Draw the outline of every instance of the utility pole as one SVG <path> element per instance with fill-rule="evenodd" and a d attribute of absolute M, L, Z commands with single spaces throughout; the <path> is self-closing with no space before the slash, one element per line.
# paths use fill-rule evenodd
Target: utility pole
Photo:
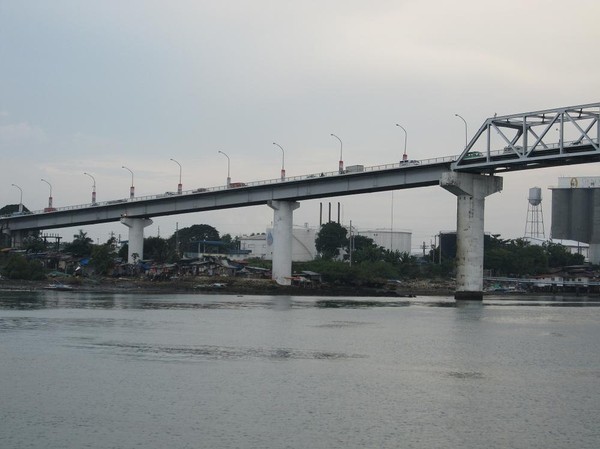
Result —
<path fill-rule="evenodd" d="M 180 255 L 179 250 L 179 244 L 178 227 L 178 222 L 176 222 L 175 240 L 176 240 L 175 244 L 176 248 L 175 247 L 176 254 L 179 258 Z"/>
<path fill-rule="evenodd" d="M 349 234 L 349 265 L 351 268 L 352 264 L 352 220 L 350 220 L 349 223 L 349 229 L 350 227 Z"/>

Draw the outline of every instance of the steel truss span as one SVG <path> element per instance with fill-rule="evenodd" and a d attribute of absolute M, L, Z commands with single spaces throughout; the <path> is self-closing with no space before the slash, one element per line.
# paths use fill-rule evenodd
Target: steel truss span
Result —
<path fill-rule="evenodd" d="M 587 104 L 504 116 L 495 116 L 487 119 L 474 136 L 461 154 L 452 165 L 452 170 L 479 173 L 490 173 L 537 168 L 558 165 L 566 165 L 600 161 L 600 103 Z"/>

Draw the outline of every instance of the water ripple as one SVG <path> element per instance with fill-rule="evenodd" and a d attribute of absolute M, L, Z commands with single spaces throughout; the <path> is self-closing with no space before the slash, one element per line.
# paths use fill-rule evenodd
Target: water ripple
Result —
<path fill-rule="evenodd" d="M 129 344 L 112 342 L 73 345 L 81 348 L 96 349 L 120 355 L 129 356 L 150 360 L 173 361 L 220 360 L 245 360 L 252 359 L 281 360 L 332 360 L 365 358 L 368 356 L 357 354 L 349 354 L 341 352 L 317 351 L 288 348 L 264 348 L 216 346 L 210 345 L 182 346 L 176 346 L 141 344 Z"/>

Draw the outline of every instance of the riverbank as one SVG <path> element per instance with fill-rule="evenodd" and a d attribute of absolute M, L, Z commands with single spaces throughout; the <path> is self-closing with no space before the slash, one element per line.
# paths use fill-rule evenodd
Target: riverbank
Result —
<path fill-rule="evenodd" d="M 356 297 L 365 296 L 388 297 L 412 297 L 420 295 L 454 295 L 454 283 L 446 280 L 408 280 L 380 287 L 348 286 L 324 283 L 307 286 L 282 286 L 269 279 L 246 279 L 229 277 L 209 278 L 197 277 L 181 278 L 165 281 L 152 281 L 144 279 L 128 278 L 78 278 L 70 277 L 57 280 L 74 291 L 85 292 L 169 293 L 198 293 L 274 295 L 307 296 L 343 296 Z M 11 291 L 37 291 L 47 289 L 54 281 L 50 280 L 42 281 L 32 281 L 0 279 L 0 290 Z"/>

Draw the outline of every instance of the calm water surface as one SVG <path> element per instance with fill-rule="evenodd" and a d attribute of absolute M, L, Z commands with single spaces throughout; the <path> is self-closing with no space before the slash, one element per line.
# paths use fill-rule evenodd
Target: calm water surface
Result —
<path fill-rule="evenodd" d="M 52 292 L 0 292 L 0 448 L 393 448 L 600 448 L 600 299 L 563 299 L 487 298 L 483 304 L 455 304 L 451 298 L 418 297 L 409 299 L 268 297 L 262 296 L 202 295 L 91 294 Z"/>

